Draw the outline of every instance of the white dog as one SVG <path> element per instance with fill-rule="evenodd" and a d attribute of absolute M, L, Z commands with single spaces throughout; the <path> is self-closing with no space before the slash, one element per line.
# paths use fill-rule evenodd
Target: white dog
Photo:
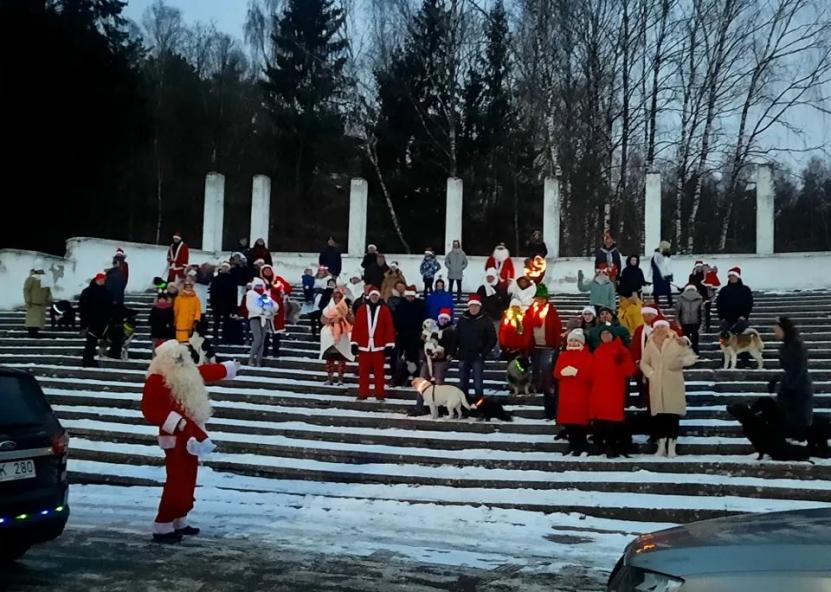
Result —
<path fill-rule="evenodd" d="M 449 415 L 449 419 L 453 419 L 455 414 L 462 420 L 462 407 L 469 410 L 472 408 L 468 403 L 464 394 L 459 388 L 451 385 L 435 385 L 428 381 L 422 378 L 414 378 L 411 383 L 413 387 L 422 397 L 425 403 L 429 408 L 433 419 L 438 419 L 438 407 L 443 406 L 447 407 Z"/>
<path fill-rule="evenodd" d="M 424 349 L 425 359 L 428 367 L 429 375 L 433 377 L 433 372 L 432 361 L 438 357 L 444 354 L 444 348 L 440 346 L 439 341 L 441 336 L 441 332 L 435 320 L 431 319 L 426 319 L 422 325 L 422 331 L 421 338 L 424 343 Z"/>

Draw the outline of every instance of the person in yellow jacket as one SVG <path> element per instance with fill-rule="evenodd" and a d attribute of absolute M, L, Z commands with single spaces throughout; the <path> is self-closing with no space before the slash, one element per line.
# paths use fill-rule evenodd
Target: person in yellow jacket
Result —
<path fill-rule="evenodd" d="M 194 290 L 194 285 L 193 281 L 190 277 L 186 277 L 183 284 L 183 288 L 176 297 L 174 301 L 174 318 L 177 342 L 184 343 L 188 341 L 192 335 L 195 324 L 201 319 L 201 303 Z"/>
<path fill-rule="evenodd" d="M 621 325 L 629 331 L 630 335 L 634 335 L 635 331 L 639 326 L 644 324 L 642 313 L 643 301 L 639 298 L 637 293 L 633 293 L 629 298 L 621 298 L 619 309 L 618 319 Z"/>

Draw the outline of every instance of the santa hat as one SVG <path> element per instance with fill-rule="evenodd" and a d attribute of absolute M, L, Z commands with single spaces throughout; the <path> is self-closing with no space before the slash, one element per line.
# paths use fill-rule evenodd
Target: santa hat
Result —
<path fill-rule="evenodd" d="M 515 298 L 513 298 L 510 302 L 510 306 L 511 308 L 516 307 L 522 307 L 522 303 L 519 299 Z"/>
<path fill-rule="evenodd" d="M 178 231 L 177 231 L 173 233 L 173 238 L 177 238 L 182 239 L 182 233 Z"/>
<path fill-rule="evenodd" d="M 107 279 L 106 278 L 106 274 L 102 272 L 100 272 L 95 275 L 95 281 L 99 281 Z"/>
<path fill-rule="evenodd" d="M 704 261 L 700 260 L 696 260 L 694 264 L 694 267 L 700 267 L 704 266 Z"/>
<path fill-rule="evenodd" d="M 406 287 L 404 294 L 405 297 L 413 297 L 417 296 L 417 290 L 415 286 L 414 285 L 410 285 Z"/>
<path fill-rule="evenodd" d="M 602 263 L 598 265 L 597 264 L 595 271 L 597 273 L 602 273 L 607 274 L 609 273 L 608 266 L 606 263 Z"/>
<path fill-rule="evenodd" d="M 377 246 L 373 244 L 370 244 L 367 246 L 367 250 L 377 250 Z"/>
<path fill-rule="evenodd" d="M 491 277 L 498 278 L 498 273 L 496 269 L 492 267 L 486 269 L 485 273 L 485 277 Z"/>
<path fill-rule="evenodd" d="M 439 313 L 438 316 L 438 320 L 442 320 L 443 318 L 447 320 L 451 320 L 452 316 L 451 314 L 451 310 L 448 308 L 442 308 Z"/>
<path fill-rule="evenodd" d="M 578 341 L 585 344 L 586 340 L 585 334 L 581 328 L 577 328 L 571 331 L 570 331 L 567 337 L 567 341 Z"/>
<path fill-rule="evenodd" d="M 126 258 L 126 255 L 123 249 L 122 248 L 118 248 L 115 253 L 115 257 L 118 258 Z"/>
<path fill-rule="evenodd" d="M 728 277 L 732 275 L 735 276 L 740 279 L 742 278 L 742 272 L 740 267 L 736 266 L 731 268 L 728 271 Z"/>
<path fill-rule="evenodd" d="M 476 294 L 474 294 L 470 296 L 468 300 L 467 305 L 469 307 L 474 304 L 481 306 L 482 304 L 481 298 Z"/>
<path fill-rule="evenodd" d="M 251 283 L 252 289 L 256 289 L 258 287 L 266 288 L 266 283 L 262 278 L 256 277 L 251 281 Z"/>
<path fill-rule="evenodd" d="M 373 294 L 377 294 L 379 297 L 381 294 L 379 288 L 373 285 L 371 285 L 367 287 L 367 294 L 368 296 L 372 296 Z"/>
<path fill-rule="evenodd" d="M 654 330 L 663 327 L 670 328 L 670 322 L 664 319 L 660 319 L 655 321 L 652 326 Z"/>
<path fill-rule="evenodd" d="M 685 286 L 684 290 L 690 290 L 697 291 L 697 287 L 693 284 L 690 283 Z"/>
<path fill-rule="evenodd" d="M 228 261 L 222 261 L 219 266 L 221 268 L 230 268 L 231 266 L 230 262 Z"/>
<path fill-rule="evenodd" d="M 586 306 L 581 310 L 581 315 L 588 313 L 592 315 L 592 316 L 596 316 L 597 315 L 596 310 L 594 306 Z"/>
<path fill-rule="evenodd" d="M 424 250 L 425 255 L 433 255 L 434 253 L 433 249 L 428 247 Z"/>
<path fill-rule="evenodd" d="M 166 339 L 161 341 L 156 345 L 155 350 L 157 353 L 157 355 L 164 355 L 170 352 L 171 353 L 176 350 L 179 343 L 176 339 Z"/>
<path fill-rule="evenodd" d="M 641 309 L 641 313 L 644 315 L 649 314 L 656 315 L 660 314 L 656 308 L 650 306 L 646 306 Z"/>
<path fill-rule="evenodd" d="M 548 300 L 549 294 L 547 287 L 543 284 L 538 284 L 536 290 L 534 298 L 540 298 Z"/>
<path fill-rule="evenodd" d="M 321 271 L 328 271 L 328 269 L 329 269 L 327 265 L 319 265 L 318 270 Z"/>

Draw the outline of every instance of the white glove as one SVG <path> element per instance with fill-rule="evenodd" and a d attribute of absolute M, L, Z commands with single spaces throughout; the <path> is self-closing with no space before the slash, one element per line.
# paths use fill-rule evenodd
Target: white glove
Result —
<path fill-rule="evenodd" d="M 566 366 L 566 367 L 562 369 L 561 373 L 563 376 L 572 377 L 577 375 L 578 373 L 578 369 L 572 366 Z"/>
<path fill-rule="evenodd" d="M 189 437 L 186 447 L 188 453 L 199 458 L 206 457 L 216 449 L 216 445 L 208 438 L 202 441 L 198 441 L 193 437 Z"/>

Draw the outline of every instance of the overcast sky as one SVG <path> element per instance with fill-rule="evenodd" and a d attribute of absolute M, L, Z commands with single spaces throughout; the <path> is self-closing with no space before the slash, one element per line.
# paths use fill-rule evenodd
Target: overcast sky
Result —
<path fill-rule="evenodd" d="M 191 25 L 197 21 L 209 22 L 214 21 L 218 29 L 231 35 L 243 41 L 243 30 L 248 0 L 165 0 L 166 4 L 180 9 L 187 24 Z M 152 4 L 155 0 L 128 0 L 127 5 L 124 12 L 126 16 L 140 25 L 145 10 Z"/>

